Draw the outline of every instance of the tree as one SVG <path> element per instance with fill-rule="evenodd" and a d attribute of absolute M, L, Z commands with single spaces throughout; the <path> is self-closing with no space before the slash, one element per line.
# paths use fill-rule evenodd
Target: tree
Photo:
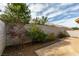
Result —
<path fill-rule="evenodd" d="M 37 18 L 33 19 L 33 23 L 42 25 L 46 25 L 45 24 L 48 20 L 48 18 L 44 16 L 40 17 L 42 18 L 36 17 Z"/>
<path fill-rule="evenodd" d="M 8 24 L 8 23 L 12 23 L 10 24 L 15 23 L 21 23 L 25 24 L 29 23 L 29 22 L 31 18 L 30 11 L 28 7 L 25 3 L 11 3 L 7 4 L 7 5 L 4 13 L 0 15 L 0 19 L 4 21 L 4 22 Z"/>
<path fill-rule="evenodd" d="M 8 28 L 7 32 L 10 34 L 6 34 L 13 38 L 10 39 L 14 38 L 12 39 L 16 39 L 17 36 L 19 40 L 23 47 L 24 42 L 23 44 L 23 42 L 25 38 L 24 37 L 26 36 L 24 36 L 26 29 L 25 31 L 24 25 L 29 23 L 29 22 L 31 18 L 30 11 L 28 7 L 25 3 L 11 3 L 7 4 L 6 8 L 3 14 L 0 15 L 0 19 L 6 23 L 8 27 Z"/>
<path fill-rule="evenodd" d="M 48 18 L 44 16 L 42 16 L 42 21 L 41 19 L 43 26 L 47 21 L 48 23 Z"/>
<path fill-rule="evenodd" d="M 33 19 L 33 23 L 36 24 L 40 24 L 40 18 L 39 17 L 35 17 L 37 18 Z"/>

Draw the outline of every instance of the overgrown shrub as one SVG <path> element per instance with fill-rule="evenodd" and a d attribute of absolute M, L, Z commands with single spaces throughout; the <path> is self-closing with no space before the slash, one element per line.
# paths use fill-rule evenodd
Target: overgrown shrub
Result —
<path fill-rule="evenodd" d="M 33 25 L 30 30 L 29 32 L 30 36 L 31 37 L 33 42 L 45 42 L 47 39 L 47 34 L 46 34 L 35 25 Z"/>
<path fill-rule="evenodd" d="M 58 35 L 58 38 L 63 38 L 69 36 L 64 33 L 60 32 Z"/>
<path fill-rule="evenodd" d="M 54 33 L 52 33 L 48 35 L 48 39 L 49 41 L 53 41 L 56 40 L 56 37 Z"/>

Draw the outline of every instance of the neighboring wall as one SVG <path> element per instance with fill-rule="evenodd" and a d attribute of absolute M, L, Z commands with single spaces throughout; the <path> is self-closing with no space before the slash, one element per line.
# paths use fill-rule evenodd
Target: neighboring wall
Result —
<path fill-rule="evenodd" d="M 69 34 L 65 31 L 69 29 L 66 28 L 64 27 L 59 26 L 61 27 L 57 26 L 53 26 L 43 25 L 37 25 L 39 28 L 47 34 L 53 33 L 57 36 L 60 32 L 62 32 L 68 35 Z M 28 24 L 26 24 L 25 27 L 28 31 L 30 29 L 27 29 L 31 27 L 31 23 L 30 25 Z"/>
<path fill-rule="evenodd" d="M 1 55 L 5 47 L 6 36 L 5 33 L 6 35 L 5 29 L 5 25 L 0 19 L 0 55 Z"/>
<path fill-rule="evenodd" d="M 1 55 L 5 47 L 5 45 L 8 46 L 12 45 L 21 44 L 18 42 L 20 41 L 16 39 L 17 37 L 14 39 L 15 38 L 10 38 L 7 34 L 7 40 L 6 37 L 6 31 L 4 30 L 7 30 L 7 28 L 5 28 L 5 24 L 1 21 L 0 22 L 0 55 Z M 63 27 L 55 26 L 40 25 L 37 25 L 38 27 L 46 33 L 48 34 L 52 33 L 56 33 L 54 34 L 57 35 L 61 32 L 65 32 L 67 34 L 66 30 L 68 30 Z M 27 24 L 24 26 L 25 30 L 30 30 L 27 28 L 31 28 L 31 24 Z M 26 35 L 26 40 L 23 42 L 26 43 L 33 41 L 27 36 Z M 8 30 L 9 30 L 10 29 L 8 29 Z"/>
<path fill-rule="evenodd" d="M 19 24 L 16 26 L 14 26 L 13 30 L 10 28 L 10 26 L 5 27 L 7 28 L 7 35 L 6 46 L 17 45 L 18 44 L 27 43 L 31 42 L 31 39 L 29 37 L 25 35 L 26 33 L 26 29 L 22 26 Z M 13 32 L 9 32 L 11 31 L 15 31 Z M 20 36 L 19 37 L 19 35 L 20 35 Z"/>
<path fill-rule="evenodd" d="M 67 34 L 66 30 L 68 30 L 66 28 L 57 26 L 53 26 L 41 25 L 36 25 L 47 34 L 53 33 L 57 36 L 60 32 L 65 32 L 63 33 Z M 13 45 L 20 44 L 19 40 L 17 39 L 17 35 L 15 38 L 11 38 L 8 34 L 7 36 L 7 46 Z M 32 41 L 32 39 L 30 37 L 26 36 L 26 39 L 23 41 L 26 43 L 28 43 Z M 30 29 L 32 25 L 30 24 L 26 24 L 24 27 L 25 30 L 29 31 L 29 27 Z M 9 29 L 8 28 L 8 30 L 9 30 Z M 24 31 L 24 30 L 23 29 L 23 31 Z M 23 33 L 22 32 L 22 34 L 23 34 Z"/>

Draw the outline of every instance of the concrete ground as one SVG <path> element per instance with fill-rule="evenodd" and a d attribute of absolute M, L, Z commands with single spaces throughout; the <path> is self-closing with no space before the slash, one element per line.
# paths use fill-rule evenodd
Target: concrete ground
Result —
<path fill-rule="evenodd" d="M 75 37 L 67 37 L 69 38 L 61 39 L 61 41 L 54 44 L 52 44 L 46 47 L 39 49 L 35 51 L 37 55 L 42 56 L 75 56 L 79 55 L 79 38 Z"/>

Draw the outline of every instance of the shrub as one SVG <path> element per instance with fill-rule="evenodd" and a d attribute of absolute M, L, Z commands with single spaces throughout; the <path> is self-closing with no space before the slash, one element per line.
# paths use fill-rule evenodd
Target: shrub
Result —
<path fill-rule="evenodd" d="M 74 27 L 71 29 L 75 30 L 79 30 L 79 28 L 78 27 Z"/>
<path fill-rule="evenodd" d="M 29 33 L 30 33 L 30 37 L 31 37 L 33 42 L 45 42 L 47 39 L 47 35 L 41 30 L 37 27 L 38 26 L 33 25 L 30 30 Z"/>
<path fill-rule="evenodd" d="M 53 33 L 52 33 L 48 35 L 48 40 L 50 41 L 54 41 L 56 38 L 55 34 Z"/>
<path fill-rule="evenodd" d="M 69 36 L 64 33 L 60 32 L 58 35 L 58 38 L 63 38 Z"/>

